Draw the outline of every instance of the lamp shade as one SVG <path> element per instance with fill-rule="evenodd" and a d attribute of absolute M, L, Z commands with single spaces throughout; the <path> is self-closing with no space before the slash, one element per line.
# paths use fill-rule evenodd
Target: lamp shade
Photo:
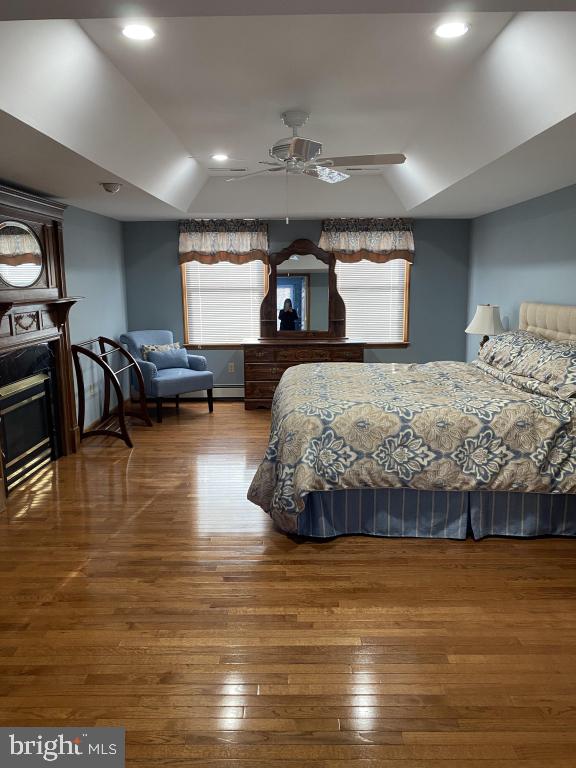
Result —
<path fill-rule="evenodd" d="M 501 321 L 499 307 L 495 305 L 478 305 L 473 319 L 465 330 L 466 334 L 476 334 L 490 336 L 504 332 L 504 328 Z"/>

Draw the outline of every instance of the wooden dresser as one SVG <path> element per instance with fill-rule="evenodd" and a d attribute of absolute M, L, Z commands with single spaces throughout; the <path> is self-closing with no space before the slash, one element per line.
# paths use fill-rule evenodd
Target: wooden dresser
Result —
<path fill-rule="evenodd" d="M 276 387 L 282 375 L 287 368 L 301 363 L 320 362 L 363 362 L 364 343 L 355 341 L 324 339 L 305 340 L 267 339 L 247 340 L 243 345 L 244 359 L 245 409 L 270 408 Z"/>

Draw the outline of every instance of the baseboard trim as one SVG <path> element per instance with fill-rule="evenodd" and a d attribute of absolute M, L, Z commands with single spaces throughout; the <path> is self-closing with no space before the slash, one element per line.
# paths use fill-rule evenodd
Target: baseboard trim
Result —
<path fill-rule="evenodd" d="M 213 395 L 214 399 L 221 400 L 229 399 L 236 400 L 244 400 L 244 386 L 225 386 L 213 387 Z M 206 400 L 206 396 L 204 392 L 200 391 L 198 392 L 186 393 L 180 396 L 180 401 L 182 402 L 195 400 L 204 401 Z"/>
<path fill-rule="evenodd" d="M 234 389 L 215 388 L 213 391 L 213 401 L 244 402 L 244 390 L 242 386 Z M 179 403 L 207 403 L 207 396 L 200 393 L 191 393 L 179 395 Z M 166 397 L 161 400 L 167 403 L 176 403 L 176 397 Z M 126 405 L 134 404 L 138 403 L 138 397 L 136 396 L 125 402 Z M 147 398 L 146 401 L 149 407 L 153 406 L 156 402 L 156 398 Z M 100 422 L 95 422 L 87 428 L 86 426 L 86 431 Z"/>

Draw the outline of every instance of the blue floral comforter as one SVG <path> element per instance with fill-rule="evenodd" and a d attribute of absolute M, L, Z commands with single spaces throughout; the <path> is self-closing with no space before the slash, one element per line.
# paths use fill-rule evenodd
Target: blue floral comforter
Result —
<path fill-rule="evenodd" d="M 468 490 L 489 489 L 506 491 L 576 493 L 576 400 L 538 394 L 516 383 L 514 378 L 474 363 L 436 362 L 425 364 L 310 364 L 294 366 L 285 372 L 274 396 L 271 431 L 268 448 L 249 489 L 248 498 L 269 513 L 284 530 L 297 531 L 297 515 L 303 510 L 308 492 L 338 489 L 408 487 L 423 490 Z"/>

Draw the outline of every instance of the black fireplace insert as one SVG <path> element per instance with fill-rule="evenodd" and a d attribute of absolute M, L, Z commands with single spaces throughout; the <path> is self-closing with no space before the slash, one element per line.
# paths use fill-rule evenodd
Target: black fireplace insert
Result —
<path fill-rule="evenodd" d="M 56 380 L 53 354 L 49 344 L 40 344 L 26 349 L 6 353 L 0 356 L 0 439 L 6 489 L 8 493 L 26 479 L 42 470 L 60 455 L 60 446 L 57 428 L 58 421 L 57 416 Z"/>

